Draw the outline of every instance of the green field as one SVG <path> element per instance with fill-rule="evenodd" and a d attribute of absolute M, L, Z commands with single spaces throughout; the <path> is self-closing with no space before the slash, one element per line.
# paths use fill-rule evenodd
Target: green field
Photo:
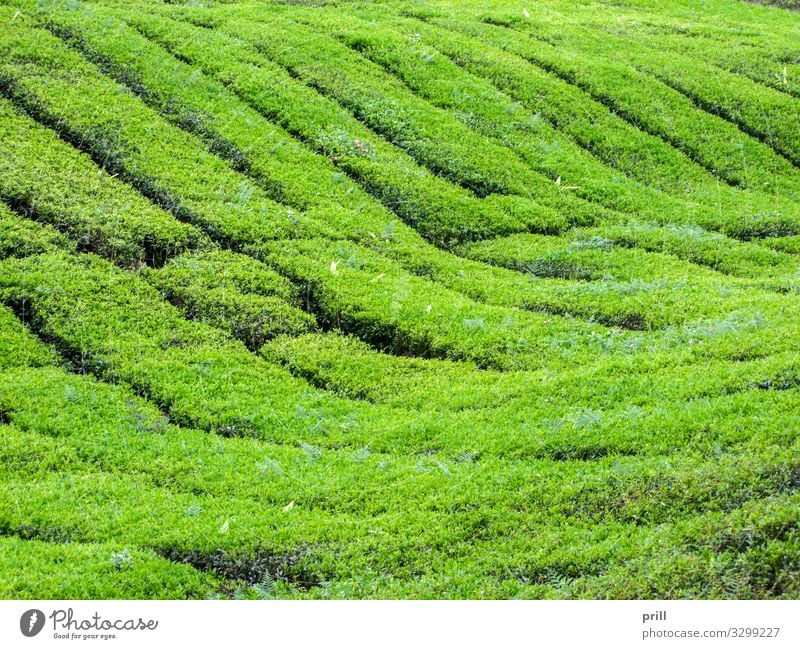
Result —
<path fill-rule="evenodd" d="M 800 598 L 800 12 L 735 0 L 594 0 L 256 1 L 0 0 L 0 598 L 614 598 Z"/>

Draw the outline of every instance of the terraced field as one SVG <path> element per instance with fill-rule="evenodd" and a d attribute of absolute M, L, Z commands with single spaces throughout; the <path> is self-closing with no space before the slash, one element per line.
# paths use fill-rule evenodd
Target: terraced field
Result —
<path fill-rule="evenodd" d="M 510 0 L 207 2 L 0 0 L 0 597 L 8 598 L 800 598 L 800 13 L 734 0 L 543 0 L 524 5 Z"/>

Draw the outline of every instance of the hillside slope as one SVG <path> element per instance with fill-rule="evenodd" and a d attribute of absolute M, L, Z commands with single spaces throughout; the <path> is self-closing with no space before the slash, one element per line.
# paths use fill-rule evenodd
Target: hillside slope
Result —
<path fill-rule="evenodd" d="M 800 598 L 800 14 L 739 1 L 549 0 L 533 3 L 440 0 L 217 2 L 0 0 L 0 566 L 0 598 Z"/>

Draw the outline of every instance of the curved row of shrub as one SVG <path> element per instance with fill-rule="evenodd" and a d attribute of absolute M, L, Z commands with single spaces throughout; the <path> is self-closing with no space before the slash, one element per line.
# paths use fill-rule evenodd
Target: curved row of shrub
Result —
<path fill-rule="evenodd" d="M 227 252 L 213 252 L 198 254 L 186 254 L 174 259 L 162 269 L 146 271 L 145 279 L 159 289 L 166 299 L 179 308 L 186 317 L 227 331 L 240 340 L 250 349 L 257 349 L 269 339 L 282 334 L 298 335 L 316 329 L 316 322 L 313 316 L 299 308 L 297 290 L 284 278 L 257 261 L 245 256 Z"/>
<path fill-rule="evenodd" d="M 129 182 L 149 198 L 182 220 L 195 224 L 211 236 L 232 246 L 273 237 L 316 234 L 335 235 L 333 230 L 312 218 L 305 218 L 269 199 L 263 190 L 246 177 L 236 172 L 223 160 L 207 151 L 199 140 L 168 124 L 125 89 L 107 79 L 94 67 L 48 32 L 28 25 L 20 18 L 2 32 L 0 49 L 4 54 L 0 75 L 7 94 L 37 120 L 45 123 L 74 145 L 90 153 L 95 162 Z"/>
<path fill-rule="evenodd" d="M 160 266 L 170 256 L 185 250 L 205 247 L 209 243 L 200 231 L 188 224 L 182 223 L 147 200 L 127 185 L 94 164 L 91 159 L 64 142 L 52 131 L 41 126 L 24 114 L 19 114 L 8 100 L 0 98 L 0 197 L 17 211 L 35 220 L 53 225 L 70 236 L 82 250 L 97 252 L 127 266 L 145 262 Z"/>
<path fill-rule="evenodd" d="M 222 82 L 250 106 L 335 163 L 338 168 L 355 179 L 369 192 L 430 240 L 440 245 L 488 236 L 493 233 L 542 229 L 549 231 L 565 228 L 564 218 L 534 201 L 519 199 L 519 209 L 512 214 L 502 209 L 502 202 L 480 200 L 470 191 L 452 184 L 421 167 L 413 158 L 360 123 L 341 107 L 292 77 L 286 70 L 254 52 L 244 41 L 182 22 L 140 13 L 123 13 L 124 19 L 176 56 L 197 65 L 206 73 Z"/>
<path fill-rule="evenodd" d="M 624 44 L 624 61 L 659 79 L 688 97 L 698 106 L 736 125 L 743 131 L 765 142 L 796 166 L 800 164 L 800 127 L 797 122 L 797 99 L 757 83 L 744 76 L 715 68 L 704 61 L 681 53 L 666 52 L 661 49 L 644 47 L 636 41 L 613 35 L 595 35 L 585 30 L 575 30 L 573 37 L 581 52 L 612 58 L 620 58 L 620 45 Z M 558 40 L 560 48 L 571 47 L 562 29 Z"/>
<path fill-rule="evenodd" d="M 652 220 L 668 218 L 673 214 L 682 214 L 698 207 L 679 202 L 632 179 L 615 172 L 613 168 L 599 161 L 553 127 L 538 113 L 531 112 L 488 82 L 465 71 L 440 53 L 436 47 L 422 41 L 417 24 L 409 23 L 396 28 L 376 27 L 366 21 L 356 24 L 352 18 L 341 20 L 332 15 L 322 14 L 309 19 L 309 28 L 335 33 L 345 44 L 398 77 L 413 91 L 434 105 L 450 112 L 472 130 L 501 144 L 517 154 L 528 166 L 558 183 L 563 190 L 605 206 Z"/>
<path fill-rule="evenodd" d="M 604 58 L 557 46 L 500 26 L 447 19 L 436 19 L 435 24 L 478 38 L 482 41 L 509 51 L 574 85 L 638 128 L 662 139 L 706 168 L 735 184 L 744 184 L 747 173 L 761 175 L 752 188 L 762 193 L 737 193 L 741 200 L 750 199 L 754 207 L 763 211 L 787 210 L 790 215 L 797 207 L 785 194 L 793 195 L 799 176 L 797 170 L 767 147 L 723 119 L 696 107 L 690 99 L 651 76 L 613 58 Z M 728 189 L 720 188 L 721 196 L 730 200 Z"/>
<path fill-rule="evenodd" d="M 765 50 L 761 41 L 758 46 L 744 42 L 739 42 L 736 48 L 731 48 L 721 35 L 702 31 L 694 27 L 682 29 L 676 26 L 671 28 L 660 28 L 638 24 L 629 24 L 623 31 L 616 29 L 615 34 L 654 49 L 671 51 L 683 55 L 690 54 L 734 74 L 745 75 L 757 82 L 784 93 L 800 98 L 800 63 L 793 62 L 790 57 L 776 56 Z M 604 34 L 609 32 L 608 27 L 595 23 L 585 25 Z"/>
<path fill-rule="evenodd" d="M 559 571 L 576 564 L 588 576 L 592 565 L 618 565 L 621 559 L 684 546 L 697 532 L 668 523 L 673 516 L 704 518 L 706 539 L 711 520 L 728 517 L 726 528 L 749 510 L 768 504 L 775 519 L 792 498 L 778 495 L 791 481 L 790 449 L 765 448 L 747 461 L 724 455 L 701 469 L 685 450 L 665 464 L 661 459 L 611 458 L 594 462 L 495 463 L 475 458 L 452 462 L 395 459 L 322 451 L 309 446 L 286 450 L 254 440 L 225 440 L 216 444 L 201 433 L 164 424 L 159 412 L 117 387 L 100 385 L 87 377 L 66 377 L 61 370 L 16 371 L 13 383 L 4 383 L 0 395 L 14 422 L 4 434 L 2 492 L 13 506 L 2 512 L 2 530 L 42 540 L 117 544 L 135 550 L 115 554 L 120 570 L 140 559 L 139 547 L 217 573 L 214 580 L 186 571 L 188 591 L 226 579 L 243 586 L 276 580 L 288 595 L 312 589 L 324 595 L 323 579 L 346 582 L 349 569 L 364 573 L 385 568 L 400 576 L 389 564 L 399 551 L 434 584 L 440 583 L 442 563 L 451 554 L 443 549 L 428 554 L 425 568 L 415 543 L 435 543 L 449 522 L 459 524 L 450 534 L 469 542 L 459 548 L 460 559 L 499 570 Z M 491 537 L 501 535 L 508 559 L 497 563 L 485 555 L 482 542 L 469 538 L 474 529 L 462 506 L 478 497 L 482 498 L 481 516 Z M 582 538 L 593 528 L 610 540 L 588 553 Z M 74 471 L 67 480 L 54 481 L 47 473 L 54 466 Z M 728 514 L 728 503 L 746 497 L 746 510 Z M 562 550 L 555 552 L 548 540 L 551 532 L 558 532 Z M 533 531 L 546 517 L 549 531 Z M 242 468 L 238 475 L 230 472 L 231 462 Z M 86 429 L 88 406 L 95 412 Z M 146 530 L 136 523 L 143 519 L 151 521 Z M 364 489 L 365 484 L 382 487 L 376 492 Z M 400 583 L 383 585 L 398 593 Z M 43 414 L 52 422 L 45 433 Z M 366 532 L 380 529 L 380 539 Z M 706 494 L 699 505 L 696 492 Z"/>

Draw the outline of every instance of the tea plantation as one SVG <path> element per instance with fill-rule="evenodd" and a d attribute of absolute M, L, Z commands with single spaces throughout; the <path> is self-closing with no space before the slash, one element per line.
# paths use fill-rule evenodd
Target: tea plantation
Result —
<path fill-rule="evenodd" d="M 258 1 L 0 0 L 0 598 L 800 598 L 800 14 L 785 7 L 726 0 L 500 0 Z"/>

